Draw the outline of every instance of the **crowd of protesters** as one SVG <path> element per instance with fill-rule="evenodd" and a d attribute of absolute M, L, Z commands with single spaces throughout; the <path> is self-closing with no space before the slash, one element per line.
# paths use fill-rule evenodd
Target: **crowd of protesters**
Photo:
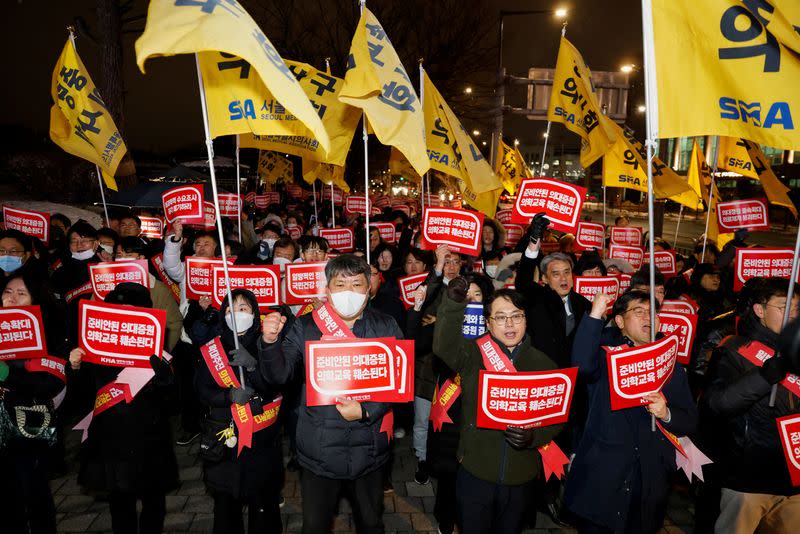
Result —
<path fill-rule="evenodd" d="M 773 386 L 799 370 L 797 344 L 780 358 L 768 358 L 760 368 L 741 354 L 755 343 L 771 356 L 780 345 L 784 311 L 796 320 L 800 295 L 787 302 L 789 280 L 754 278 L 738 293 L 733 292 L 732 249 L 749 246 L 745 232 L 720 252 L 712 241 L 700 241 L 690 257 L 677 256 L 678 275 L 666 279 L 661 272 L 636 271 L 624 261 L 604 258 L 602 250 L 576 250 L 573 235 L 556 236 L 543 214 L 534 217 L 518 245 L 507 247 L 502 223 L 486 218 L 479 257 L 468 257 L 443 246 L 421 251 L 418 213 L 388 209 L 370 219 L 394 224 L 397 243 L 386 243 L 376 229 L 367 236 L 363 217 L 313 206 L 311 199 L 257 209 L 246 205 L 238 221 L 224 220 L 224 243 L 215 231 L 174 222 L 160 239 L 143 237 L 141 219 L 132 212 L 113 214 L 103 228 L 51 214 L 48 245 L 12 229 L 0 232 L 3 307 L 41 306 L 49 354 L 63 362 L 64 378 L 26 366 L 23 360 L 0 361 L 0 473 L 0 532 L 55 533 L 56 511 L 47 478 L 64 469 L 64 435 L 93 407 L 99 390 L 114 380 L 121 368 L 87 363 L 79 346 L 78 302 L 90 298 L 88 264 L 126 259 L 162 259 L 163 273 L 152 262 L 148 286 L 119 283 L 106 302 L 166 310 L 165 350 L 172 360 L 151 358 L 154 377 L 130 403 L 121 403 L 93 418 L 80 451 L 79 485 L 108 502 L 114 533 L 161 533 L 167 494 L 179 485 L 175 448 L 200 441 L 204 480 L 214 502 L 214 533 L 280 533 L 284 469 L 300 470 L 304 533 L 330 532 L 341 493 L 349 496 L 358 533 L 383 533 L 383 496 L 393 490 L 390 476 L 394 443 L 384 429 L 384 419 L 393 413 L 395 437 L 410 433 L 417 465 L 413 480 L 422 486 L 438 479 L 434 512 L 440 533 L 514 533 L 534 524 L 537 510 L 582 532 L 656 533 L 664 523 L 669 493 L 678 479 L 674 447 L 663 433 L 651 431 L 651 418 L 677 437 L 688 436 L 713 460 L 702 484 L 691 485 L 698 533 L 796 532 L 800 525 L 800 489 L 791 485 L 775 419 L 800 412 L 800 399 L 780 385 L 774 404 L 769 399 Z M 350 337 L 414 339 L 414 402 L 403 405 L 342 399 L 334 406 L 308 406 L 305 385 L 306 343 L 326 336 L 314 316 L 320 310 L 332 317 L 335 333 Z M 478 373 L 486 368 L 479 344 L 463 328 L 467 305 L 482 304 L 482 324 L 510 369 L 522 372 L 578 367 L 578 380 L 569 420 L 564 425 L 496 430 L 477 427 Z M 686 299 L 698 305 L 698 328 L 689 365 L 678 365 L 661 392 L 649 396 L 645 406 L 612 411 L 605 347 L 641 346 L 651 342 L 650 292 L 655 291 L 657 309 L 664 299 Z M 237 265 L 326 262 L 327 296 L 309 307 L 284 305 L 261 310 L 252 291 L 238 288 L 217 310 L 209 298 L 187 299 L 185 256 L 220 257 L 223 247 Z M 251 446 L 236 454 L 231 405 L 249 405 L 255 415 L 277 402 L 279 422 L 254 434 Z M 591 302 L 574 290 L 574 276 L 601 276 L 632 273 L 630 288 L 613 302 L 602 293 Z M 200 355 L 200 346 L 218 337 L 232 367 L 246 378 L 240 387 L 220 388 Z M 545 479 L 537 448 L 554 441 L 571 460 L 564 480 Z M 333 250 L 317 230 L 333 222 L 354 229 L 355 252 Z M 13 431 L 18 408 L 46 406 L 40 435 Z M 402 302 L 399 279 L 427 272 L 409 307 Z M 437 425 L 439 395 L 455 383 L 462 392 Z M 290 443 L 288 463 L 283 456 L 283 439 Z M 546 255 L 545 242 L 558 248 Z M 659 251 L 671 246 L 658 238 Z M 174 299 L 172 283 L 181 289 Z"/>

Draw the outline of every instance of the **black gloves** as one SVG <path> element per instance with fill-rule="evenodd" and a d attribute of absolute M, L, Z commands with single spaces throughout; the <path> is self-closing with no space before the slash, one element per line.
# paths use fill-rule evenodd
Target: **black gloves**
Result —
<path fill-rule="evenodd" d="M 534 437 L 534 431 L 532 428 L 526 429 L 509 426 L 504 432 L 505 439 L 510 445 L 516 449 L 524 449 L 528 448 L 532 445 Z"/>
<path fill-rule="evenodd" d="M 255 392 L 254 389 L 246 386 L 245 387 L 235 388 L 230 389 L 230 397 L 232 402 L 241 405 L 246 405 Z"/>
<path fill-rule="evenodd" d="M 770 358 L 764 362 L 763 366 L 759 370 L 760 373 L 765 380 L 771 384 L 776 384 L 785 378 L 787 373 L 789 372 L 790 359 L 783 356 L 779 356 Z"/>
<path fill-rule="evenodd" d="M 231 366 L 244 367 L 249 372 L 255 371 L 257 364 L 257 360 L 241 345 L 240 348 L 231 350 L 229 353 L 235 357 L 231 361 Z"/>
<path fill-rule="evenodd" d="M 170 364 L 155 355 L 152 355 L 149 360 L 150 365 L 155 374 L 153 379 L 153 383 L 158 386 L 166 386 L 172 384 L 173 380 L 173 376 Z"/>
<path fill-rule="evenodd" d="M 529 238 L 532 243 L 537 243 L 542 238 L 544 231 L 550 223 L 549 219 L 546 216 L 545 212 L 538 212 L 532 219 L 530 225 L 530 233 Z"/>
<path fill-rule="evenodd" d="M 449 281 L 447 288 L 448 297 L 454 301 L 459 303 L 463 302 L 466 298 L 469 286 L 469 284 L 465 278 L 461 276 Z"/>

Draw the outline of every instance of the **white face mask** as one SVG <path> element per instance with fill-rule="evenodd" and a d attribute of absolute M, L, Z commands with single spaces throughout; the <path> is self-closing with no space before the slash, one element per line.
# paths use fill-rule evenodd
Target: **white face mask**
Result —
<path fill-rule="evenodd" d="M 108 254 L 111 255 L 113 255 L 113 246 L 111 245 L 100 244 L 99 247 Z"/>
<path fill-rule="evenodd" d="M 247 312 L 238 311 L 234 312 L 236 325 L 237 334 L 241 334 L 250 329 L 253 324 L 254 319 L 254 315 Z M 233 318 L 230 313 L 226 313 L 225 320 L 228 327 L 232 332 L 234 329 Z"/>
<path fill-rule="evenodd" d="M 271 250 L 277 241 L 276 239 L 269 238 L 271 239 L 263 239 L 262 242 L 266 243 Z"/>
<path fill-rule="evenodd" d="M 281 274 L 285 271 L 285 265 L 293 262 L 287 258 L 283 257 L 274 257 L 273 260 L 273 264 L 278 265 L 279 265 Z"/>
<path fill-rule="evenodd" d="M 92 249 L 85 250 L 87 251 L 73 252 L 71 254 L 72 258 L 76 260 L 83 261 L 87 260 L 93 257 L 96 252 Z"/>
<path fill-rule="evenodd" d="M 497 265 L 487 265 L 485 268 L 485 274 L 491 278 L 495 278 L 497 271 Z"/>
<path fill-rule="evenodd" d="M 348 290 L 335 293 L 331 293 L 331 297 L 332 305 L 342 318 L 349 318 L 354 316 L 361 310 L 365 303 L 367 298 L 366 294 L 359 293 Z"/>

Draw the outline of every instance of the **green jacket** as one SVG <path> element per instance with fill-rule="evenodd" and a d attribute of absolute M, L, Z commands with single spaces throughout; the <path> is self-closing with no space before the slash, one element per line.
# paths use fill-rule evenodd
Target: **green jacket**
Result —
<path fill-rule="evenodd" d="M 464 468 L 476 477 L 492 483 L 508 485 L 519 485 L 537 478 L 541 469 L 541 458 L 536 448 L 549 443 L 562 429 L 563 425 L 549 426 L 535 429 L 533 446 L 526 450 L 517 450 L 506 442 L 503 431 L 477 428 L 476 421 L 479 370 L 485 370 L 480 351 L 475 340 L 465 339 L 462 334 L 462 324 L 466 303 L 456 303 L 444 293 L 438 312 L 433 344 L 433 350 L 451 369 L 461 374 L 462 400 L 463 412 L 458 457 Z M 521 345 L 511 355 L 502 343 L 497 343 L 512 360 L 517 371 L 526 372 L 556 369 L 556 365 L 543 353 L 531 346 L 530 337 L 526 335 Z"/>

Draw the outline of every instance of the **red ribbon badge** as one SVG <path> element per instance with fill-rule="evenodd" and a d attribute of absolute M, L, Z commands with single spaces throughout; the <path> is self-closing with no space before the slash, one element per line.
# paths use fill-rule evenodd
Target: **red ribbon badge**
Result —
<path fill-rule="evenodd" d="M 538 450 L 542 458 L 545 480 L 548 480 L 554 474 L 560 479 L 564 477 L 564 465 L 569 464 L 569 460 L 567 457 L 554 441 L 549 442 L 551 443 L 538 448 Z"/>
<path fill-rule="evenodd" d="M 484 366 L 486 370 L 497 372 L 516 372 L 515 368 L 510 360 L 489 334 L 488 334 L 476 340 L 482 356 Z"/>
<path fill-rule="evenodd" d="M 462 390 L 460 386 L 461 378 L 457 373 L 453 379 L 448 378 L 442 385 L 441 391 L 437 385 L 434 396 L 429 418 L 433 425 L 434 432 L 441 431 L 443 424 L 446 423 L 452 424 L 453 422 L 448 415 L 449 410 L 461 394 Z"/>
<path fill-rule="evenodd" d="M 322 334 L 322 340 L 328 337 L 339 338 L 351 338 L 355 337 L 351 330 L 347 326 L 341 318 L 334 312 L 333 312 L 329 303 L 325 303 L 324 305 L 313 311 L 312 316 L 317 326 L 320 330 Z"/>
<path fill-rule="evenodd" d="M 225 388 L 233 387 L 240 388 L 240 383 L 236 377 L 226 355 L 219 336 L 218 336 L 201 347 L 201 353 L 208 369 L 218 386 Z"/>

